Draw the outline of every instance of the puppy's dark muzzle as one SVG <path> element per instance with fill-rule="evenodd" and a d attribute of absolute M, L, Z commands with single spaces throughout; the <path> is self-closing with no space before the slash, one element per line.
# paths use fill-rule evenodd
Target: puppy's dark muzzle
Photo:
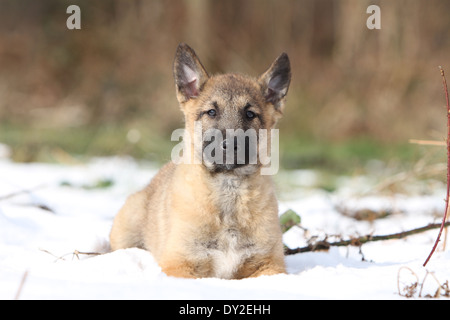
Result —
<path fill-rule="evenodd" d="M 225 139 L 216 141 L 214 138 L 210 141 L 204 141 L 203 146 L 204 154 L 203 152 L 204 159 L 213 164 L 214 171 L 221 171 L 230 170 L 250 164 L 253 157 L 252 156 L 250 138 L 243 136 L 233 136 Z"/>

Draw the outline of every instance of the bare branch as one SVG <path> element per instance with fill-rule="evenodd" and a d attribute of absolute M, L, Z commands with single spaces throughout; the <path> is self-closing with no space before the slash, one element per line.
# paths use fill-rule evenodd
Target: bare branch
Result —
<path fill-rule="evenodd" d="M 284 254 L 289 255 L 299 253 L 315 251 L 323 250 L 327 250 L 331 247 L 344 246 L 360 246 L 365 243 L 379 241 L 395 239 L 402 239 L 412 235 L 420 233 L 441 227 L 441 224 L 429 224 L 429 225 L 422 227 L 410 230 L 392 234 L 384 235 L 367 235 L 360 237 L 353 238 L 346 240 L 342 240 L 334 242 L 328 242 L 326 239 L 317 241 L 314 242 L 305 247 L 298 248 L 292 249 L 287 248 Z M 443 225 L 446 227 L 450 225 L 450 222 L 448 222 Z"/>
<path fill-rule="evenodd" d="M 432 256 L 438 244 L 447 219 L 449 205 L 450 189 L 450 106 L 448 90 L 445 76 L 444 71 L 440 65 L 439 67 L 441 74 L 445 93 L 447 110 L 447 142 L 446 140 L 447 146 L 447 182 L 446 205 L 444 214 L 439 233 L 437 237 L 434 245 L 429 255 L 422 266 L 426 266 L 426 265 Z"/>

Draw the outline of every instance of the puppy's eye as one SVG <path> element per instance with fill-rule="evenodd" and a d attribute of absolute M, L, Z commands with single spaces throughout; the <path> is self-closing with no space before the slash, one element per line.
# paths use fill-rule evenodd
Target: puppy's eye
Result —
<path fill-rule="evenodd" d="M 207 114 L 211 117 L 215 117 L 216 115 L 216 111 L 215 109 L 211 109 L 207 111 Z"/>
<path fill-rule="evenodd" d="M 246 116 L 248 119 L 252 119 L 256 117 L 256 114 L 254 112 L 250 111 L 246 111 Z"/>

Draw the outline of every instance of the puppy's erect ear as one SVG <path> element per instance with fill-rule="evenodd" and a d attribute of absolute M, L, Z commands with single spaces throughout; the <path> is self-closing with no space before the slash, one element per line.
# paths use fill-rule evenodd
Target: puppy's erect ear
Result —
<path fill-rule="evenodd" d="M 195 53 L 188 45 L 181 43 L 178 47 L 176 53 L 173 69 L 177 93 L 177 97 L 180 103 L 182 103 L 199 96 L 203 86 L 209 77 L 205 69 L 202 65 Z"/>
<path fill-rule="evenodd" d="M 274 105 L 274 107 L 278 110 L 282 107 L 283 103 L 283 99 L 287 94 L 291 78 L 290 63 L 287 53 L 282 53 L 272 64 L 268 70 L 258 79 L 263 89 L 263 91 L 266 101 Z"/>

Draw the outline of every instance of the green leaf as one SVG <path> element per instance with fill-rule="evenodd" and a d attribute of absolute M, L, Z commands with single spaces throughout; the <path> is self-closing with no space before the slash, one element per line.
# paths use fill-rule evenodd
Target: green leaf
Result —
<path fill-rule="evenodd" d="M 279 218 L 281 227 L 283 233 L 290 229 L 292 227 L 301 223 L 301 218 L 296 212 L 291 209 L 289 209 L 283 213 Z"/>

